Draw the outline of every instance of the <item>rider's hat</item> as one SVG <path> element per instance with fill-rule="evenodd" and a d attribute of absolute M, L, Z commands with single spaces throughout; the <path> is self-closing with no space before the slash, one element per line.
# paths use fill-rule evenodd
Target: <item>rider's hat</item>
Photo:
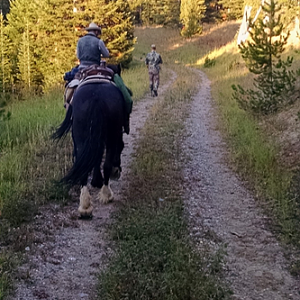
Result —
<path fill-rule="evenodd" d="M 152 49 L 156 49 L 156 45 L 154 44 L 152 44 L 151 47 Z"/>
<path fill-rule="evenodd" d="M 99 31 L 101 34 L 101 27 L 99 27 L 95 22 L 94 24 L 93 22 L 88 25 L 90 26 L 84 29 L 87 31 Z"/>

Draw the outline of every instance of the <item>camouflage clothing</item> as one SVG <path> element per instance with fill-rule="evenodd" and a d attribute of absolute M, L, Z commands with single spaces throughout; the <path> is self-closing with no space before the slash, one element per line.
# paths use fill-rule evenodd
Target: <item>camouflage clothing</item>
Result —
<path fill-rule="evenodd" d="M 162 59 L 159 53 L 158 53 L 154 50 L 151 51 L 151 52 L 147 54 L 145 62 L 148 68 L 149 78 L 149 84 L 151 92 L 152 95 L 157 96 L 157 92 L 159 84 L 159 80 L 160 64 L 163 64 Z"/>

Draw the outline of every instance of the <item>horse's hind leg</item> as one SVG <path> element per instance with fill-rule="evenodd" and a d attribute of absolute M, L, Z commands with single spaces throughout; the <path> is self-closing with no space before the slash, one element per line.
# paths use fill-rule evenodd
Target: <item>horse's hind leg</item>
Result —
<path fill-rule="evenodd" d="M 103 151 L 100 152 L 99 158 L 93 170 L 93 175 L 91 183 L 92 186 L 97 188 L 101 188 L 103 185 L 103 178 L 101 172 L 101 165 L 103 153 Z"/>
<path fill-rule="evenodd" d="M 109 185 L 109 180 L 113 165 L 112 166 L 113 153 L 107 148 L 105 160 L 103 167 L 104 179 L 103 185 L 101 189 L 98 197 L 101 203 L 107 203 L 113 200 L 114 196 L 112 191 Z"/>
<path fill-rule="evenodd" d="M 87 184 L 87 177 L 86 180 L 82 181 L 81 182 L 81 187 L 80 202 L 78 210 L 81 216 L 81 217 L 85 218 L 87 217 L 91 217 L 92 215 L 93 208 L 91 200 L 91 196 L 88 189 Z"/>

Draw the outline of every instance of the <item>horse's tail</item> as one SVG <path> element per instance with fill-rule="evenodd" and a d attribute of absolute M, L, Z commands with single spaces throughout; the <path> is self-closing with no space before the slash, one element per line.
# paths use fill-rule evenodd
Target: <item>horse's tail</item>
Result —
<path fill-rule="evenodd" d="M 52 139 L 60 139 L 66 136 L 67 134 L 70 130 L 72 126 L 72 105 L 69 105 L 64 121 L 61 124 L 51 136 Z"/>
<path fill-rule="evenodd" d="M 79 153 L 75 154 L 75 161 L 72 167 L 68 173 L 61 181 L 65 183 L 73 185 L 81 182 L 81 181 L 86 179 L 89 174 L 95 166 L 100 166 L 102 159 L 105 147 L 105 133 L 103 116 L 100 111 L 91 105 L 91 109 L 89 113 L 87 119 L 90 123 L 90 128 L 89 133 L 84 142 L 82 141 L 76 141 L 75 144 L 83 143 Z"/>

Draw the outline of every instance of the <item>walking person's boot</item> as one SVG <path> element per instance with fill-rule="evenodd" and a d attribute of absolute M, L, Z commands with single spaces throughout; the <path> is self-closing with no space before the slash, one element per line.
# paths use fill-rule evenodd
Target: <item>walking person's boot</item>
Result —
<path fill-rule="evenodd" d="M 157 97 L 158 95 L 158 81 L 155 81 L 153 85 L 153 91 L 154 97 Z"/>
<path fill-rule="evenodd" d="M 154 97 L 155 96 L 153 88 L 153 86 L 154 85 L 150 84 L 150 88 L 151 96 Z"/>

